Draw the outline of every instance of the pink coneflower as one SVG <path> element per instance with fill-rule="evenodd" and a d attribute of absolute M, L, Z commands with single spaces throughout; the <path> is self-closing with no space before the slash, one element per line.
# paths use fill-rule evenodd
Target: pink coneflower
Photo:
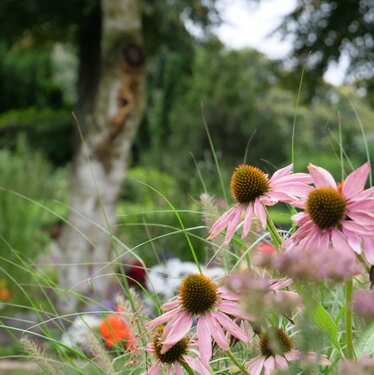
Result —
<path fill-rule="evenodd" d="M 251 375 L 260 375 L 264 368 L 264 375 L 269 375 L 273 373 L 278 369 L 285 372 L 289 367 L 288 362 L 301 361 L 314 362 L 318 362 L 322 365 L 329 365 L 332 363 L 327 360 L 325 356 L 318 357 L 316 353 L 311 352 L 305 353 L 293 349 L 293 344 L 290 338 L 281 328 L 271 327 L 268 331 L 260 336 L 260 349 L 261 355 L 258 356 L 246 363 L 246 367 Z"/>
<path fill-rule="evenodd" d="M 305 210 L 293 216 L 293 220 L 299 228 L 288 240 L 283 243 L 284 247 L 289 249 L 295 247 L 302 249 L 314 248 L 322 251 L 332 247 L 340 251 L 352 251 L 361 254 L 361 238 L 365 236 L 372 237 L 374 233 L 374 198 L 370 198 L 371 190 L 363 190 L 370 170 L 370 165 L 368 161 L 349 175 L 343 183 L 338 186 L 329 172 L 322 168 L 309 164 L 308 169 L 313 179 L 315 187 L 311 192 L 307 194 L 299 201 L 293 203 L 298 207 Z"/>
<path fill-rule="evenodd" d="M 200 354 L 203 363 L 208 364 L 212 354 L 212 337 L 223 350 L 229 350 L 229 345 L 224 330 L 228 331 L 231 335 L 245 342 L 249 340 L 247 336 L 241 328 L 229 317 L 232 316 L 245 320 L 254 320 L 251 316 L 242 312 L 238 303 L 239 297 L 230 292 L 224 287 L 217 287 L 213 281 L 201 274 L 191 274 L 182 280 L 177 299 L 161 306 L 162 310 L 170 310 L 159 317 L 147 323 L 147 327 L 154 327 L 164 323 L 170 320 L 164 331 L 162 354 L 167 351 L 187 334 L 192 326 L 194 316 L 197 316 L 197 335 Z"/>
<path fill-rule="evenodd" d="M 252 271 L 247 271 L 240 274 L 233 274 L 227 277 L 224 281 L 224 285 L 231 291 L 240 296 L 242 304 L 244 305 L 246 311 L 254 315 L 259 318 L 264 317 L 267 312 L 276 311 L 289 314 L 294 308 L 301 306 L 301 300 L 298 294 L 292 291 L 280 290 L 287 287 L 292 284 L 292 279 L 287 278 L 277 279 L 270 279 L 264 276 L 260 276 Z"/>
<path fill-rule="evenodd" d="M 298 197 L 303 196 L 309 192 L 311 188 L 308 184 L 312 182 L 311 178 L 308 174 L 302 173 L 291 174 L 293 166 L 292 164 L 275 172 L 271 178 L 261 170 L 255 167 L 241 163 L 235 170 L 231 179 L 231 193 L 236 202 L 234 206 L 218 218 L 218 219 L 209 231 L 208 240 L 216 237 L 223 229 L 227 228 L 225 243 L 229 243 L 233 236 L 239 223 L 243 221 L 242 239 L 248 234 L 252 221 L 253 215 L 256 215 L 265 230 L 266 224 L 266 212 L 264 206 L 270 206 L 275 204 L 280 201 L 289 203 L 293 201 Z M 245 212 L 244 220 L 242 220 L 242 216 Z"/>
<path fill-rule="evenodd" d="M 202 375 L 211 375 L 211 369 L 207 366 L 202 364 L 199 359 L 192 357 L 187 354 L 189 350 L 194 351 L 189 347 L 194 344 L 186 337 L 183 338 L 173 346 L 166 351 L 163 351 L 163 343 L 162 343 L 164 332 L 164 326 L 159 326 L 153 335 L 152 339 L 152 343 L 147 345 L 146 351 L 150 352 L 156 357 L 156 362 L 146 371 L 145 375 L 158 375 L 164 367 L 168 368 L 168 375 L 174 374 L 179 375 L 183 375 L 183 371 L 182 369 L 183 363 L 187 363 L 193 370 Z"/>

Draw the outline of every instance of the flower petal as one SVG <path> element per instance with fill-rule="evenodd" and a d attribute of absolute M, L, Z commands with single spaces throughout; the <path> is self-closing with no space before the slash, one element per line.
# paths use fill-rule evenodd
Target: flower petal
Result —
<path fill-rule="evenodd" d="M 166 335 L 164 339 L 162 348 L 161 353 L 162 354 L 166 353 L 169 349 L 186 336 L 192 325 L 193 321 L 193 317 L 186 312 L 182 311 L 179 315 L 173 322 L 173 328 Z M 166 327 L 164 331 L 165 334 Z"/>
<path fill-rule="evenodd" d="M 368 226 L 373 226 L 374 224 L 374 215 L 368 212 L 357 210 L 351 212 L 349 211 L 347 212 L 347 216 L 348 216 L 353 220 L 359 224 L 363 226 L 370 225 Z"/>
<path fill-rule="evenodd" d="M 243 209 L 243 205 L 240 204 L 233 213 L 232 217 L 229 223 L 228 222 L 228 226 L 225 238 L 225 245 L 227 245 L 231 240 L 237 228 L 237 227 L 241 220 L 241 216 Z"/>
<path fill-rule="evenodd" d="M 267 358 L 264 363 L 265 373 L 265 375 L 271 375 L 274 371 L 276 367 L 275 366 L 275 361 L 274 357 L 271 356 Z"/>
<path fill-rule="evenodd" d="M 348 198 L 362 191 L 363 190 L 368 177 L 370 172 L 370 164 L 371 163 L 367 162 L 347 176 L 344 182 L 342 189 L 342 194 Z"/>
<path fill-rule="evenodd" d="M 248 205 L 247 211 L 244 219 L 243 226 L 242 235 L 241 237 L 243 240 L 248 233 L 250 229 L 252 221 L 253 215 L 253 204 L 251 201 Z"/>
<path fill-rule="evenodd" d="M 339 251 L 344 251 L 348 253 L 351 253 L 353 249 L 349 246 L 348 240 L 346 236 L 334 227 L 331 231 L 331 240 L 335 249 Z"/>
<path fill-rule="evenodd" d="M 239 304 L 235 302 L 223 301 L 221 303 L 216 305 L 217 309 L 225 313 L 239 318 L 244 320 L 255 321 L 255 317 L 241 311 L 240 306 Z"/>
<path fill-rule="evenodd" d="M 220 216 L 217 220 L 213 225 L 209 232 L 209 237 L 208 235 L 207 240 L 209 240 L 215 237 L 219 234 L 220 234 L 222 230 L 226 227 L 232 218 L 240 204 L 238 203 L 237 203 L 230 209 Z"/>
<path fill-rule="evenodd" d="M 226 337 L 223 330 L 219 324 L 215 319 L 210 313 L 207 313 L 206 316 L 207 322 L 209 326 L 210 330 L 211 333 L 218 346 L 220 346 L 223 350 L 227 350 L 229 349 L 229 345 Z"/>
<path fill-rule="evenodd" d="M 291 164 L 278 170 L 273 174 L 270 180 L 271 181 L 277 180 L 277 179 L 288 175 L 292 172 L 293 166 L 293 164 Z"/>
<path fill-rule="evenodd" d="M 224 299 L 236 301 L 239 301 L 240 299 L 240 297 L 236 294 L 231 292 L 226 288 L 223 286 L 217 288 L 217 291 L 221 296 Z"/>
<path fill-rule="evenodd" d="M 232 321 L 229 317 L 222 313 L 214 311 L 211 311 L 212 316 L 229 332 L 235 337 L 243 341 L 248 343 L 249 339 L 239 326 Z"/>
<path fill-rule="evenodd" d="M 154 319 L 146 323 L 146 327 L 154 327 L 164 323 L 169 320 L 176 315 L 180 311 L 181 307 L 181 306 L 177 308 L 169 311 Z"/>
<path fill-rule="evenodd" d="M 181 304 L 180 300 L 176 299 L 176 300 L 170 302 L 164 303 L 161 307 L 161 309 L 166 311 L 177 307 Z"/>
<path fill-rule="evenodd" d="M 333 177 L 328 171 L 323 168 L 314 165 L 310 163 L 308 166 L 308 169 L 313 178 L 314 184 L 317 188 L 324 187 L 330 187 L 336 189 L 337 189 L 337 186 L 335 181 Z"/>
<path fill-rule="evenodd" d="M 175 367 L 175 375 L 184 375 L 183 372 L 183 371 L 179 363 L 176 362 L 174 365 Z"/>
<path fill-rule="evenodd" d="M 158 359 L 146 372 L 147 375 L 158 375 L 160 373 L 162 366 L 160 361 Z"/>
<path fill-rule="evenodd" d="M 253 375 L 260 375 L 265 361 L 265 357 L 261 356 L 257 356 L 250 361 L 246 363 L 247 368 L 250 374 Z"/>
<path fill-rule="evenodd" d="M 197 334 L 199 349 L 200 354 L 202 362 L 204 365 L 208 365 L 210 360 L 212 356 L 212 344 L 211 335 L 208 323 L 206 321 L 206 317 L 202 315 L 203 316 L 199 316 L 197 326 Z"/>
<path fill-rule="evenodd" d="M 287 370 L 289 366 L 286 360 L 283 356 L 277 355 L 275 355 L 275 361 L 276 367 L 283 371 Z"/>
<path fill-rule="evenodd" d="M 254 211 L 257 216 L 259 219 L 262 225 L 262 228 L 265 229 L 266 227 L 266 213 L 264 207 L 261 203 L 259 199 L 258 198 L 255 200 L 254 207 Z"/>
<path fill-rule="evenodd" d="M 186 355 L 183 358 L 185 361 L 190 367 L 201 375 L 211 375 L 211 373 L 209 371 L 198 359 L 190 357 Z"/>

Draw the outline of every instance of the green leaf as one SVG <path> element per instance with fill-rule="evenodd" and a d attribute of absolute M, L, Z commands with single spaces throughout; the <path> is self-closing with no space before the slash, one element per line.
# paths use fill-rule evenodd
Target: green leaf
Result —
<path fill-rule="evenodd" d="M 357 355 L 358 359 L 364 355 L 374 355 L 374 323 L 371 323 L 368 327 L 360 336 L 355 342 L 355 351 Z"/>
<path fill-rule="evenodd" d="M 334 321 L 324 307 L 319 303 L 318 303 L 312 312 L 312 317 L 314 321 L 322 331 L 326 333 L 331 342 L 338 351 L 341 352 L 341 349 L 338 337 L 338 332 L 337 327 Z"/>

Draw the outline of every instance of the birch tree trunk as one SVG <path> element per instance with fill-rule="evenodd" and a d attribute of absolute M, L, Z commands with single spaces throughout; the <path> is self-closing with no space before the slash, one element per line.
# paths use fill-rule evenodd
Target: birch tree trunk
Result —
<path fill-rule="evenodd" d="M 57 243 L 62 263 L 59 275 L 59 284 L 76 293 L 87 294 L 92 292 L 102 297 L 107 289 L 109 277 L 103 275 L 113 272 L 113 268 L 103 267 L 112 259 L 112 238 L 107 232 L 111 232 L 116 221 L 116 205 L 124 180 L 125 173 L 128 167 L 132 143 L 145 108 L 145 91 L 143 74 L 145 61 L 142 38 L 141 18 L 138 0 L 102 0 L 102 25 L 100 74 L 92 105 L 92 110 L 78 116 L 79 121 L 85 121 L 79 126 L 85 129 L 82 142 L 75 157 L 71 182 L 69 224 L 64 224 L 62 231 Z M 68 309 L 74 308 L 76 300 L 72 299 Z"/>

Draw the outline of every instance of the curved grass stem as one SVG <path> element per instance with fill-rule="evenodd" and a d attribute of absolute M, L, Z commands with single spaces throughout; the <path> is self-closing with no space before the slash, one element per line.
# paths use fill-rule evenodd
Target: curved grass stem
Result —
<path fill-rule="evenodd" d="M 250 375 L 243 364 L 239 362 L 231 351 L 230 349 L 226 351 L 226 353 L 233 363 L 241 370 L 243 374 L 248 375 Z"/>

